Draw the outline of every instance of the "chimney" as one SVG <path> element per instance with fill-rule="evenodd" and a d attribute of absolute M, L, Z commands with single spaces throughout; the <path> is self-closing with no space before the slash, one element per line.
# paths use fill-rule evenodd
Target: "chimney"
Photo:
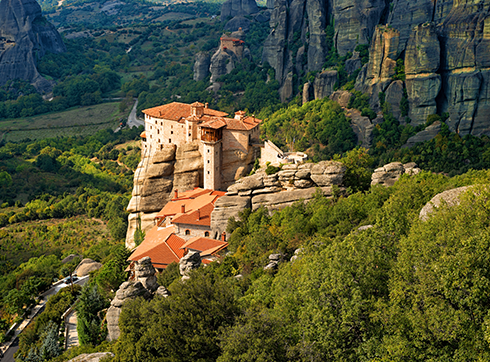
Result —
<path fill-rule="evenodd" d="M 200 209 L 197 209 L 197 220 L 200 220 Z"/>
<path fill-rule="evenodd" d="M 174 192 L 174 199 L 178 199 L 178 190 L 177 188 Z"/>
<path fill-rule="evenodd" d="M 205 108 L 207 109 L 209 105 L 209 104 L 207 101 L 205 104 Z"/>
<path fill-rule="evenodd" d="M 221 235 L 221 241 L 226 242 L 226 232 L 223 232 Z"/>
<path fill-rule="evenodd" d="M 185 213 L 185 204 L 182 204 L 181 207 L 181 213 Z"/>

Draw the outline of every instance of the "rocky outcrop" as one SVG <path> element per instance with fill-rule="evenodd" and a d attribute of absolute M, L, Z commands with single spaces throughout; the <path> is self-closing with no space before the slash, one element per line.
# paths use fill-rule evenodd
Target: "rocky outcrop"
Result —
<path fill-rule="evenodd" d="M 424 142 L 432 139 L 435 138 L 440 131 L 441 129 L 441 122 L 437 121 L 438 122 L 435 122 L 431 125 L 426 128 L 426 129 L 419 132 L 415 135 L 409 138 L 406 143 L 402 147 L 406 148 L 407 147 L 409 148 L 420 142 Z"/>
<path fill-rule="evenodd" d="M 346 108 L 347 108 L 351 99 L 355 95 L 347 91 L 339 90 L 332 93 L 329 98 L 332 100 L 338 102 L 341 107 Z"/>
<path fill-rule="evenodd" d="M 369 118 L 361 115 L 361 112 L 356 109 L 347 109 L 346 112 L 346 117 L 350 118 L 351 122 L 351 126 L 353 130 L 357 137 L 358 142 L 362 147 L 369 148 L 371 145 L 373 138 L 372 134 L 376 123 L 371 122 Z"/>
<path fill-rule="evenodd" d="M 239 61 L 236 55 L 231 51 L 220 47 L 213 55 L 211 58 L 210 72 L 211 74 L 211 82 L 216 82 L 220 76 L 225 75 L 229 73 L 234 69 L 236 64 Z"/>
<path fill-rule="evenodd" d="M 185 256 L 180 259 L 179 264 L 179 271 L 181 275 L 183 280 L 189 279 L 189 274 L 190 276 L 191 271 L 197 269 L 201 264 L 201 259 L 200 252 L 190 250 Z"/>
<path fill-rule="evenodd" d="M 258 13 L 259 9 L 255 0 L 227 0 L 222 4 L 221 11 L 221 19 L 224 21 L 230 18 L 241 15 L 241 16 L 246 15 Z"/>
<path fill-rule="evenodd" d="M 475 187 L 473 186 L 463 186 L 455 189 L 447 190 L 434 196 L 421 210 L 419 214 L 419 218 L 424 221 L 428 220 L 431 214 L 438 208 L 442 205 L 445 205 L 449 207 L 459 205 L 461 201 L 460 196 L 467 191 Z"/>
<path fill-rule="evenodd" d="M 406 87 L 410 107 L 409 116 L 413 125 L 417 125 L 425 123 L 428 115 L 437 114 L 436 98 L 440 91 L 441 87 L 441 76 L 437 74 L 440 64 L 440 48 L 438 38 L 435 27 L 433 23 L 424 23 L 414 28 L 408 41 L 405 58 Z"/>
<path fill-rule="evenodd" d="M 168 296 L 169 294 L 165 287 L 157 285 L 157 283 L 155 274 L 156 272 L 149 257 L 146 257 L 135 263 L 134 268 L 135 275 L 133 280 L 122 283 L 116 293 L 115 298 L 111 301 L 111 305 L 107 312 L 106 316 L 108 332 L 108 340 L 113 341 L 119 338 L 120 332 L 118 323 L 122 307 L 127 300 L 131 300 L 137 297 L 142 297 L 146 299 L 152 298 L 155 294 L 163 296 Z"/>
<path fill-rule="evenodd" d="M 1 0 L 0 5 L 0 86 L 5 84 L 9 80 L 22 79 L 31 83 L 41 92 L 49 92 L 53 85 L 38 73 L 36 66 L 37 60 L 43 57 L 46 52 L 59 53 L 66 51 L 65 45 L 55 27 L 42 16 L 41 8 L 35 0 Z"/>
<path fill-rule="evenodd" d="M 208 53 L 206 52 L 199 52 L 196 57 L 195 64 L 194 62 L 193 74 L 194 72 L 193 78 L 195 81 L 199 81 L 203 80 L 209 75 L 209 71 L 211 59 Z"/>
<path fill-rule="evenodd" d="M 401 111 L 400 104 L 402 100 L 404 87 L 404 83 L 400 80 L 396 80 L 390 84 L 387 88 L 385 92 L 385 101 L 389 106 L 389 110 L 395 118 L 399 119 L 401 122 L 405 122 L 401 118 Z"/>
<path fill-rule="evenodd" d="M 313 87 L 314 99 L 322 99 L 330 96 L 334 92 L 334 87 L 338 80 L 337 77 L 337 70 L 327 70 L 317 74 L 313 83 Z"/>
<path fill-rule="evenodd" d="M 340 191 L 344 191 L 342 187 L 343 179 L 346 169 L 342 163 L 334 161 L 323 161 L 317 164 L 307 163 L 299 165 L 291 164 L 283 166 L 282 170 L 272 175 L 267 175 L 264 169 L 259 169 L 253 176 L 244 177 L 228 188 L 226 195 L 221 197 L 216 201 L 214 209 L 211 215 L 211 223 L 212 233 L 219 235 L 226 230 L 227 221 L 231 217 L 236 217 L 245 208 L 257 209 L 262 206 L 270 210 L 279 210 L 291 205 L 299 200 L 307 201 L 313 198 L 318 191 L 326 197 L 333 197 L 333 186 L 338 186 Z"/>
<path fill-rule="evenodd" d="M 183 191 L 193 189 L 201 184 L 203 165 L 198 143 L 184 144 L 178 148 L 173 144 L 158 150 L 153 151 L 153 156 L 143 155 L 134 175 L 134 185 L 131 199 L 127 209 L 130 213 L 128 220 L 128 229 L 126 239 L 126 246 L 130 249 L 134 248 L 134 233 L 139 226 L 143 232 L 149 230 L 154 224 L 154 217 L 172 197 L 174 191 L 179 190 Z"/>
<path fill-rule="evenodd" d="M 85 258 L 79 263 L 74 272 L 78 277 L 83 277 L 89 275 L 90 272 L 100 269 L 103 265 L 100 263 L 88 258 Z"/>
<path fill-rule="evenodd" d="M 357 78 L 356 83 L 356 88 L 371 95 L 371 106 L 375 109 L 379 109 L 379 92 L 384 92 L 392 81 L 392 77 L 395 73 L 395 68 L 396 64 L 399 40 L 400 33 L 395 29 L 380 25 L 376 27 L 370 47 L 370 60 L 362 69 Z"/>
<path fill-rule="evenodd" d="M 332 15 L 335 20 L 335 45 L 340 56 L 342 56 L 354 50 L 357 44 L 368 44 L 373 35 L 374 29 L 379 23 L 382 14 L 385 8 L 385 2 L 381 0 L 343 0 L 332 2 Z"/>
<path fill-rule="evenodd" d="M 371 186 L 378 184 L 385 186 L 393 186 L 396 181 L 400 178 L 400 176 L 406 173 L 410 175 L 416 174 L 420 172 L 415 163 L 409 163 L 405 165 L 399 162 L 393 162 L 376 169 L 375 170 L 372 176 Z"/>
<path fill-rule="evenodd" d="M 268 258 L 269 260 L 268 264 L 264 267 L 264 270 L 267 271 L 276 271 L 278 268 L 280 263 L 284 261 L 284 255 L 277 253 L 275 254 L 270 254 Z"/>

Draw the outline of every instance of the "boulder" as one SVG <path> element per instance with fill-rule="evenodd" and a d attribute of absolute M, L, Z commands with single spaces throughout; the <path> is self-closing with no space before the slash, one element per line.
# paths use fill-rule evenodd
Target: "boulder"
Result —
<path fill-rule="evenodd" d="M 455 189 L 447 190 L 434 196 L 421 210 L 419 214 L 419 218 L 423 221 L 426 221 L 434 211 L 442 205 L 447 205 L 448 207 L 455 206 L 460 204 L 460 196 L 467 191 L 475 187 L 473 186 L 463 186 Z"/>
<path fill-rule="evenodd" d="M 87 258 L 84 258 L 76 268 L 74 272 L 78 277 L 83 277 L 89 275 L 90 272 L 100 269 L 102 266 L 102 264 L 91 259 Z"/>
<path fill-rule="evenodd" d="M 211 79 L 210 79 L 212 83 L 216 82 L 220 76 L 225 75 L 229 73 L 234 69 L 238 59 L 234 52 L 228 49 L 224 49 L 220 47 L 213 55 L 211 59 L 210 67 Z"/>
<path fill-rule="evenodd" d="M 408 163 L 404 165 L 399 162 L 393 162 L 376 169 L 372 175 L 371 185 L 380 184 L 384 186 L 393 186 L 395 182 L 399 179 L 402 174 L 406 173 L 412 175 L 419 173 L 420 169 L 417 168 L 415 163 Z"/>

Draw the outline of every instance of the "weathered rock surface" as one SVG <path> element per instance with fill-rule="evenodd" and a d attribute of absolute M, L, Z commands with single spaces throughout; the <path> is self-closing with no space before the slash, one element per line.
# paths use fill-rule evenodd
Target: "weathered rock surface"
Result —
<path fill-rule="evenodd" d="M 85 353 L 78 356 L 74 358 L 69 360 L 68 362 L 98 362 L 102 360 L 103 359 L 110 357 L 114 357 L 114 354 L 111 352 L 98 352 L 96 353 L 91 353 L 89 354 Z"/>
<path fill-rule="evenodd" d="M 198 251 L 194 251 L 190 250 L 179 262 L 179 270 L 183 280 L 188 279 L 191 271 L 198 268 L 201 264 L 201 257 L 199 252 Z"/>
<path fill-rule="evenodd" d="M 227 49 L 223 49 L 220 47 L 213 55 L 211 58 L 210 68 L 211 78 L 212 83 L 216 82 L 219 77 L 227 74 L 231 72 L 239 61 L 238 57 L 232 51 Z"/>
<path fill-rule="evenodd" d="M 346 108 L 347 108 L 351 99 L 355 95 L 347 91 L 339 90 L 332 93 L 329 98 L 334 101 L 338 102 L 341 107 Z"/>
<path fill-rule="evenodd" d="M 232 18 L 239 15 L 246 15 L 258 13 L 259 9 L 255 1 L 256 0 L 226 0 L 223 4 L 221 8 L 221 19 L 224 21 L 228 19 L 228 18 Z"/>
<path fill-rule="evenodd" d="M 401 147 L 407 147 L 409 148 L 415 145 L 416 143 L 423 142 L 433 139 L 440 132 L 441 128 L 441 122 L 437 121 L 438 122 L 435 122 L 431 125 L 426 128 L 426 129 L 419 132 L 415 135 L 409 138 L 406 143 Z"/>
<path fill-rule="evenodd" d="M 75 274 L 79 277 L 87 276 L 91 272 L 100 269 L 102 266 L 102 264 L 91 259 L 87 258 L 84 258 L 80 263 L 75 270 L 74 273 Z"/>
<path fill-rule="evenodd" d="M 328 97 L 333 93 L 335 85 L 337 81 L 337 70 L 328 70 L 317 74 L 313 83 L 314 93 L 314 99 L 322 99 Z"/>
<path fill-rule="evenodd" d="M 405 68 L 407 93 L 410 107 L 409 116 L 413 125 L 423 124 L 427 120 L 427 116 L 437 112 L 436 98 L 441 88 L 441 76 L 437 74 L 440 64 L 440 47 L 435 27 L 433 23 L 424 23 L 414 28 L 408 41 L 405 57 Z"/>
<path fill-rule="evenodd" d="M 434 196 L 420 211 L 419 217 L 422 221 L 426 221 L 434 211 L 442 205 L 446 205 L 449 207 L 459 205 L 461 201 L 460 196 L 467 191 L 475 187 L 473 186 L 463 186 L 455 189 L 447 190 Z"/>
<path fill-rule="evenodd" d="M 155 275 L 156 271 L 151 262 L 150 257 L 143 257 L 139 262 L 135 264 L 135 276 L 138 281 L 140 281 L 145 289 L 153 293 L 157 290 L 159 286 Z"/>
<path fill-rule="evenodd" d="M 53 85 L 38 73 L 36 65 L 37 60 L 43 57 L 46 52 L 59 53 L 66 51 L 65 45 L 55 27 L 43 17 L 39 4 L 34 0 L 1 0 L 0 5 L 0 86 L 5 84 L 9 80 L 22 79 L 31 83 L 41 92 L 49 92 Z"/>
<path fill-rule="evenodd" d="M 351 119 L 351 126 L 358 139 L 358 143 L 360 143 L 362 147 L 369 148 L 371 145 L 373 137 L 372 133 L 374 129 L 374 125 L 368 117 L 361 116 L 361 112 L 356 109 L 347 109 L 346 116 Z"/>
<path fill-rule="evenodd" d="M 174 145 L 170 145 L 159 150 L 154 151 L 151 157 L 144 155 L 134 174 L 134 184 L 131 199 L 127 209 L 130 213 L 128 220 L 128 229 L 126 237 L 126 246 L 130 249 L 134 248 L 134 234 L 140 221 L 142 231 L 148 231 L 154 224 L 154 217 L 172 197 L 174 190 L 188 190 L 200 185 L 202 177 L 203 163 L 198 143 L 190 143 L 178 148 Z"/>
<path fill-rule="evenodd" d="M 402 99 L 403 95 L 404 83 L 400 80 L 396 80 L 391 83 L 387 88 L 385 92 L 385 102 L 389 104 L 390 110 L 393 116 L 401 121 L 401 114 L 400 103 Z"/>
<path fill-rule="evenodd" d="M 134 280 L 132 280 L 122 283 L 116 293 L 115 298 L 111 301 L 111 305 L 108 310 L 106 316 L 108 332 L 107 340 L 112 341 L 118 339 L 120 334 L 120 329 L 118 324 L 121 311 L 121 309 L 126 301 L 134 299 L 140 296 L 146 299 L 150 299 L 156 294 L 163 296 L 169 296 L 168 292 L 165 288 L 158 285 L 155 274 L 156 272 L 149 257 L 145 257 L 134 264 L 135 275 Z"/>
<path fill-rule="evenodd" d="M 293 164 L 284 165 L 281 171 L 268 176 L 262 168 L 253 175 L 241 178 L 234 184 L 228 187 L 226 195 L 221 197 L 216 201 L 214 209 L 211 215 L 211 227 L 213 235 L 219 235 L 226 230 L 227 221 L 231 217 L 237 217 L 239 212 L 246 208 L 256 209 L 262 206 L 272 210 L 278 210 L 291 205 L 299 200 L 307 201 L 313 198 L 317 192 L 321 192 L 326 197 L 334 196 L 332 186 L 337 186 L 343 192 L 342 183 L 346 168 L 342 163 L 334 161 L 323 161 L 316 164 L 308 163 L 299 165 Z"/>
<path fill-rule="evenodd" d="M 209 75 L 209 71 L 211 60 L 210 55 L 206 52 L 199 52 L 196 57 L 195 64 L 194 62 L 193 74 L 194 72 L 193 78 L 195 81 L 199 81 L 203 80 Z"/>
<path fill-rule="evenodd" d="M 385 8 L 385 2 L 381 0 L 340 0 L 338 1 L 332 1 L 332 14 L 335 21 L 335 44 L 339 55 L 343 56 L 348 52 L 352 52 L 355 48 L 357 44 L 368 44 L 373 34 L 375 27 L 380 22 L 381 15 Z"/>
<path fill-rule="evenodd" d="M 395 182 L 399 179 L 402 174 L 406 173 L 412 175 L 419 173 L 420 169 L 416 167 L 416 164 L 412 162 L 404 165 L 399 162 L 393 162 L 376 169 L 372 175 L 371 185 L 380 184 L 384 186 L 393 186 Z"/>

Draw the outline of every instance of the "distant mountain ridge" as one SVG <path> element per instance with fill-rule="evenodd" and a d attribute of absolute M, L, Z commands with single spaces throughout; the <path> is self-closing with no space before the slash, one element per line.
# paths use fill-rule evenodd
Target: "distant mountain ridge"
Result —
<path fill-rule="evenodd" d="M 0 85 L 5 84 L 8 80 L 23 79 L 34 85 L 38 91 L 45 93 L 51 90 L 52 84 L 40 75 L 36 67 L 36 62 L 48 52 L 59 53 L 67 51 L 61 37 L 53 25 L 48 22 L 42 15 L 41 8 L 35 0 L 1 0 L 0 5 Z"/>

